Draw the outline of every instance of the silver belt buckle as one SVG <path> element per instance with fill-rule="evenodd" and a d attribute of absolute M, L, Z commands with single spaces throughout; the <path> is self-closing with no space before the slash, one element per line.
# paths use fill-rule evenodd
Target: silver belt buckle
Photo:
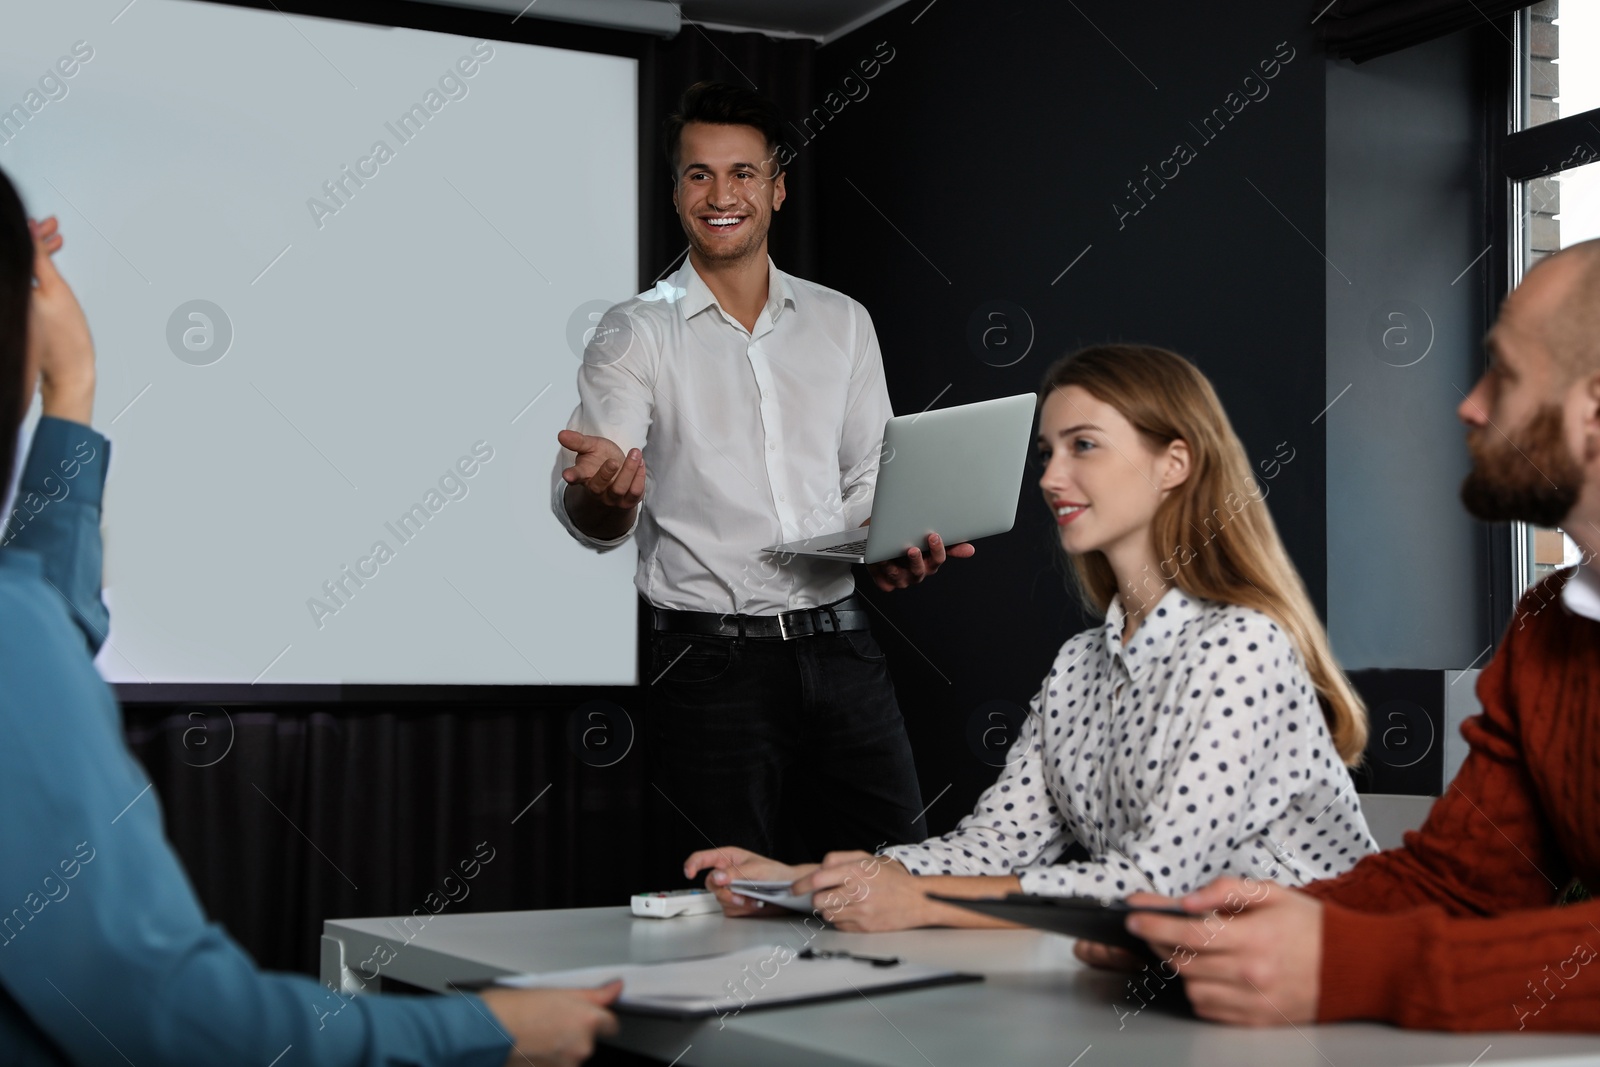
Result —
<path fill-rule="evenodd" d="M 791 612 L 780 612 L 777 617 L 782 640 L 786 641 L 799 636 L 804 636 L 800 634 L 791 633 L 789 628 Z"/>

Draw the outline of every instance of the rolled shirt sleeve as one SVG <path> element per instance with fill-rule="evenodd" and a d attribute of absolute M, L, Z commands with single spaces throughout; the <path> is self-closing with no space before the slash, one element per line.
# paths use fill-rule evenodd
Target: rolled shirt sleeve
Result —
<path fill-rule="evenodd" d="M 1045 783 L 1044 768 L 1045 752 L 1039 718 L 1041 701 L 1036 696 L 1019 734 L 1008 752 L 1007 762 L 999 779 L 981 794 L 973 814 L 964 817 L 952 832 L 915 844 L 892 846 L 879 853 L 898 861 L 914 874 L 1000 875 L 1019 873 L 1032 865 L 1053 863 L 1073 840 Z"/>
<path fill-rule="evenodd" d="M 642 321 L 619 306 L 604 313 L 585 349 L 577 377 L 579 401 L 566 426 L 585 435 L 607 437 L 626 454 L 632 448 L 644 449 L 652 422 L 654 372 L 659 347 Z M 581 544 L 602 553 L 629 541 L 637 527 L 640 509 L 636 509 L 628 532 L 614 539 L 591 538 L 573 523 L 564 504 L 567 486 L 561 472 L 576 461 L 576 452 L 559 447 L 552 473 L 552 512 L 571 536 Z"/>

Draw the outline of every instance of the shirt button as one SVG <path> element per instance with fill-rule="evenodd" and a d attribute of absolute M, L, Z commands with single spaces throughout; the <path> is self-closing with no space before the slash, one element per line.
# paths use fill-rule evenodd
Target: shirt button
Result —
<path fill-rule="evenodd" d="M 786 495 L 780 493 L 779 498 L 780 502 L 786 502 Z"/>
<path fill-rule="evenodd" d="M 775 443 L 769 443 L 768 448 L 769 452 L 771 451 L 775 451 L 776 447 Z"/>

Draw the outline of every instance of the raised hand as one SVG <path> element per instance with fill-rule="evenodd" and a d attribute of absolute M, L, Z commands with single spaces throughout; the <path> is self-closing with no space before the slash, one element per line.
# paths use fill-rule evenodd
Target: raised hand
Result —
<path fill-rule="evenodd" d="M 31 389 L 37 374 L 45 414 L 87 424 L 91 421 L 95 381 L 95 353 L 87 322 L 73 291 L 55 267 L 52 257 L 64 244 L 57 218 L 52 216 L 42 221 L 29 220 L 35 251 L 34 271 L 36 283 L 31 295 L 28 328 L 26 389 Z"/>

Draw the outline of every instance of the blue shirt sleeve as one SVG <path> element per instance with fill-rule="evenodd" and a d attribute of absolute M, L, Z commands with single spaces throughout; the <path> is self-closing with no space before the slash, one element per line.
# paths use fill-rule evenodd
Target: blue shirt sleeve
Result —
<path fill-rule="evenodd" d="M 0 1063 L 48 1062 L 161 1064 L 166 1067 L 223 1063 L 371 1067 L 489 1067 L 505 1062 L 511 1040 L 478 997 L 341 996 L 306 977 L 262 972 L 220 926 L 207 920 L 164 833 L 158 799 L 123 741 L 119 708 L 85 652 L 84 634 L 105 631 L 106 613 L 99 601 L 99 496 L 107 450 L 104 439 L 85 428 L 45 419 L 31 449 L 25 486 L 58 493 L 20 527 L 0 562 L 0 813 Z M 81 464 L 71 479 L 58 461 L 71 456 Z M 95 450 L 94 460 L 73 450 L 85 442 Z"/>
<path fill-rule="evenodd" d="M 17 487 L 16 499 L 0 542 L 6 549 L 29 551 L 41 557 L 44 578 L 65 602 L 73 622 L 82 633 L 92 657 L 108 635 L 109 615 L 101 599 L 102 547 L 99 530 L 102 496 L 110 454 L 110 442 L 87 425 L 46 415 L 39 420 Z"/>

